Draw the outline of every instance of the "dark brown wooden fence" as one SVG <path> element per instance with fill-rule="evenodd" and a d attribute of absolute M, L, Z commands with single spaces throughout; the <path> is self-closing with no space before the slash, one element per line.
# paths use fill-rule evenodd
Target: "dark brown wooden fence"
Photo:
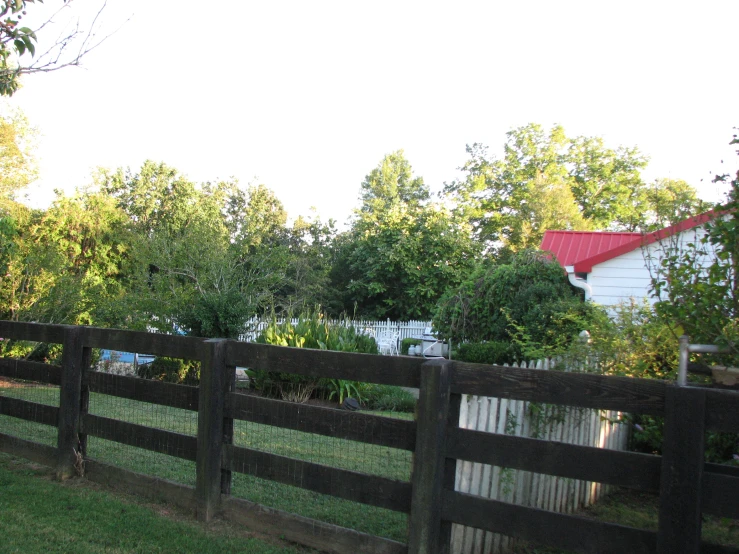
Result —
<path fill-rule="evenodd" d="M 0 433 L 0 450 L 54 466 L 60 479 L 75 475 L 78 453 L 85 454 L 87 436 L 99 437 L 196 461 L 196 487 L 189 487 L 85 459 L 85 476 L 89 479 L 160 497 L 193 510 L 205 521 L 218 514 L 262 532 L 272 532 L 315 548 L 335 552 L 435 553 L 449 551 L 452 522 L 579 552 L 730 553 L 739 550 L 701 542 L 701 518 L 704 513 L 739 519 L 739 469 L 704 463 L 704 435 L 707 430 L 739 433 L 739 392 L 676 386 L 654 381 L 469 364 L 454 362 L 285 348 L 223 340 L 210 340 L 106 329 L 0 322 L 1 337 L 63 344 L 62 367 L 0 358 L 0 376 L 60 385 L 59 408 L 0 396 L 0 413 L 58 427 L 57 448 Z M 664 456 L 660 457 L 459 429 L 459 409 L 462 393 L 663 416 L 665 420 Z M 497 501 L 453 491 L 457 459 L 655 492 L 660 495 L 659 530 L 652 532 Z M 281 372 L 420 388 L 416 421 L 406 421 L 284 402 L 234 393 L 235 366 Z M 278 410 L 284 425 L 307 432 L 413 451 L 413 468 L 410 482 L 325 466 L 233 445 L 233 420 L 271 423 Z M 408 541 L 404 544 L 254 504 L 230 495 L 232 472 L 242 472 L 323 493 L 409 514 Z M 89 371 L 91 347 L 202 360 L 200 387 L 190 387 Z M 91 391 L 198 412 L 198 428 L 196 437 L 92 415 L 87 411 Z"/>

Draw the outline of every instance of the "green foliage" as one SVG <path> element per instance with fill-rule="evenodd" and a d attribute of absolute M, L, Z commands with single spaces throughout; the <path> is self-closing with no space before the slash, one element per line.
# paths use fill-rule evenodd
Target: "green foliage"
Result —
<path fill-rule="evenodd" d="M 257 343 L 280 346 L 349 352 L 378 354 L 377 345 L 374 339 L 357 331 L 349 319 L 345 319 L 341 325 L 331 325 L 319 309 L 299 315 L 297 324 L 293 325 L 289 317 L 279 324 L 274 316 L 270 324 L 256 339 Z M 294 399 L 300 397 L 306 400 L 317 388 L 328 388 L 330 397 L 338 395 L 343 403 L 343 396 L 348 392 L 359 393 L 359 384 L 354 382 L 339 380 L 320 379 L 296 374 L 280 372 L 276 373 L 252 370 L 249 374 L 253 379 L 256 388 L 265 394 L 275 396 L 279 395 L 286 399 Z"/>
<path fill-rule="evenodd" d="M 456 360 L 473 363 L 488 364 L 513 364 L 519 362 L 524 358 L 518 345 L 510 341 L 506 342 L 500 341 L 491 341 L 489 342 L 474 342 L 460 344 L 454 354 Z"/>
<path fill-rule="evenodd" d="M 478 238 L 490 248 L 512 251 L 538 247 L 545 231 L 551 229 L 576 230 L 605 229 L 646 230 L 674 214 L 686 211 L 693 213 L 700 205 L 693 188 L 683 182 L 662 180 L 648 187 L 642 180 L 639 172 L 647 166 L 646 158 L 635 148 L 608 148 L 600 137 L 567 137 L 562 126 L 555 126 L 548 131 L 535 123 L 508 131 L 503 157 L 498 159 L 488 154 L 487 147 L 476 143 L 466 148 L 470 158 L 462 168 L 466 178 L 447 184 L 446 191 L 454 201 L 460 214 L 474 226 Z"/>
<path fill-rule="evenodd" d="M 275 292 L 284 282 L 284 251 L 276 246 L 281 236 L 275 236 L 285 220 L 285 211 L 266 187 L 251 187 L 244 191 L 232 182 L 196 185 L 168 166 L 146 161 L 139 172 L 119 169 L 115 172 L 101 171 L 97 178 L 100 189 L 111 197 L 127 217 L 127 227 L 131 234 L 127 293 L 123 301 L 134 325 L 142 328 L 150 325 L 169 333 L 178 327 L 195 336 L 234 338 L 241 334 L 246 319 L 261 312 L 273 302 Z"/>
<path fill-rule="evenodd" d="M 59 365 L 61 362 L 62 348 L 61 344 L 41 343 L 9 339 L 0 341 L 0 357 L 23 359 L 38 362 L 55 364 Z"/>
<path fill-rule="evenodd" d="M 387 156 L 365 180 L 362 207 L 357 211 L 351 230 L 338 238 L 336 260 L 333 267 L 332 278 L 335 287 L 342 292 L 344 309 L 350 312 L 353 308 L 365 318 L 391 318 L 401 320 L 428 318 L 441 295 L 450 286 L 456 286 L 471 267 L 479 249 L 471 237 L 471 228 L 441 205 L 428 202 L 429 190 L 420 178 L 412 178 L 410 166 L 399 151 Z"/>
<path fill-rule="evenodd" d="M 360 402 L 363 400 L 362 394 L 360 391 L 360 384 L 354 381 L 339 379 L 323 379 L 323 385 L 329 390 L 328 399 L 330 400 L 336 397 L 339 405 L 343 404 L 345 398 L 354 398 Z"/>
<path fill-rule="evenodd" d="M 161 357 L 157 357 L 151 363 L 139 365 L 137 369 L 137 375 L 142 378 L 148 379 L 152 379 L 165 382 L 195 386 L 199 385 L 200 375 L 200 362 L 192 360 L 185 360 L 177 358 Z"/>
<path fill-rule="evenodd" d="M 655 416 L 639 415 L 634 418 L 634 429 L 632 437 L 631 449 L 635 451 L 661 455 L 664 431 L 664 418 Z M 739 454 L 739 434 L 714 432 L 707 432 L 705 439 L 705 461 L 715 463 L 729 463 L 737 465 L 736 455 Z"/>
<path fill-rule="evenodd" d="M 479 342 L 488 341 L 509 342 L 514 339 L 523 346 L 521 353 L 527 357 L 544 356 L 571 343 L 581 330 L 586 329 L 592 319 L 598 317 L 598 307 L 584 302 L 568 283 L 562 268 L 540 251 L 523 251 L 512 256 L 508 263 L 498 264 L 484 260 L 460 287 L 448 291 L 440 302 L 433 320 L 436 329 L 443 336 L 457 342 Z"/>
<path fill-rule="evenodd" d="M 15 65 L 16 57 L 20 57 L 28 53 L 31 57 L 35 56 L 37 37 L 33 30 L 27 27 L 20 26 L 20 21 L 26 13 L 27 4 L 33 4 L 36 0 L 5 0 L 0 3 L 0 96 L 12 96 L 17 90 L 19 86 L 18 79 L 22 69 Z M 40 4 L 42 0 L 37 0 Z"/>
<path fill-rule="evenodd" d="M 591 339 L 590 344 L 575 343 L 574 348 L 568 353 L 577 355 L 578 347 L 580 356 L 589 356 L 598 363 L 600 372 L 608 374 L 645 378 L 672 380 L 676 379 L 678 360 L 678 343 L 669 326 L 658 315 L 646 300 L 639 302 L 632 300 L 616 307 L 613 317 L 596 321 L 589 328 Z"/>
<path fill-rule="evenodd" d="M 34 154 L 34 149 L 36 145 L 36 130 L 30 126 L 28 121 L 21 111 L 17 111 L 0 116 L 0 208 L 9 200 L 15 199 L 19 191 L 32 182 L 37 177 L 37 167 Z M 0 77 L 0 88 L 2 81 Z"/>
<path fill-rule="evenodd" d="M 728 174 L 716 176 L 715 181 L 728 181 L 731 185 L 725 201 L 713 220 L 705 224 L 705 232 L 696 231 L 688 240 L 680 241 L 679 234 L 662 241 L 658 250 L 648 259 L 651 275 L 651 290 L 660 300 L 656 305 L 658 313 L 671 325 L 676 335 L 687 333 L 693 343 L 720 344 L 731 348 L 730 364 L 739 364 L 739 273 L 737 269 L 739 263 L 739 171 L 734 176 Z M 739 144 L 739 140 L 735 135 L 730 144 Z"/>
<path fill-rule="evenodd" d="M 362 392 L 362 401 L 366 409 L 370 410 L 413 413 L 415 409 L 417 401 L 415 397 L 408 391 L 400 387 L 388 385 L 372 384 L 364 384 Z"/>

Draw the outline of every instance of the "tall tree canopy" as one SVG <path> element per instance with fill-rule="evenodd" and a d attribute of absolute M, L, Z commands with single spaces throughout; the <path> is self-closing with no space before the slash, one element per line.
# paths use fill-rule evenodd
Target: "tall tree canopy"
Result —
<path fill-rule="evenodd" d="M 99 188 L 114 199 L 118 206 L 127 216 L 132 238 L 130 253 L 128 300 L 129 309 L 137 314 L 139 325 L 149 325 L 168 331 L 180 328 L 194 335 L 220 337 L 235 337 L 243 330 L 246 320 L 273 303 L 275 293 L 284 283 L 285 263 L 280 244 L 284 230 L 285 211 L 272 192 L 264 186 L 242 189 L 234 182 L 195 184 L 171 167 L 147 161 L 139 171 L 123 170 L 99 172 L 98 179 Z"/>
<path fill-rule="evenodd" d="M 9 200 L 15 200 L 18 193 L 35 179 L 37 173 L 33 148 L 35 144 L 35 131 L 29 124 L 25 116 L 21 112 L 17 111 L 0 116 L 0 204 L 5 203 Z"/>
<path fill-rule="evenodd" d="M 671 213 L 689 210 L 694 212 L 701 207 L 693 189 L 683 182 L 662 180 L 648 187 L 642 180 L 640 171 L 646 167 L 647 159 L 635 148 L 624 147 L 610 148 L 598 137 L 568 137 L 560 125 L 548 131 L 534 123 L 508 132 L 503 157 L 498 160 L 488 153 L 488 148 L 478 143 L 466 148 L 471 159 L 461 168 L 466 177 L 446 185 L 446 193 L 456 202 L 457 208 L 474 226 L 477 237 L 491 247 L 515 251 L 538 246 L 545 231 L 549 229 L 572 230 L 647 230 L 660 223 Z"/>
<path fill-rule="evenodd" d="M 400 150 L 386 156 L 362 183 L 362 206 L 357 211 L 350 231 L 338 239 L 337 258 L 333 271 L 334 284 L 343 294 L 345 309 L 350 311 L 356 306 L 357 313 L 364 317 L 401 319 L 429 318 L 436 302 L 447 287 L 459 283 L 465 270 L 471 267 L 477 251 L 467 223 L 458 219 L 441 205 L 430 202 L 430 192 L 420 177 L 413 177 L 411 167 Z"/>

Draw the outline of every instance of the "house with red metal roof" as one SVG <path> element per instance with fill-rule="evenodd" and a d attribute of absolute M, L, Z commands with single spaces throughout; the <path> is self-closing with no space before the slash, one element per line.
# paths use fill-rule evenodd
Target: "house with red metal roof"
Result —
<path fill-rule="evenodd" d="M 632 298 L 638 300 L 646 298 L 652 303 L 658 301 L 649 291 L 651 282 L 650 265 L 652 269 L 667 249 L 699 241 L 705 232 L 704 224 L 717 216 L 716 212 L 710 211 L 687 219 L 669 227 L 648 234 L 625 232 L 545 231 L 540 249 L 552 252 L 567 274 L 571 284 L 584 290 L 586 299 L 607 307 L 615 306 Z M 713 258 L 712 252 L 700 261 L 707 266 Z"/>

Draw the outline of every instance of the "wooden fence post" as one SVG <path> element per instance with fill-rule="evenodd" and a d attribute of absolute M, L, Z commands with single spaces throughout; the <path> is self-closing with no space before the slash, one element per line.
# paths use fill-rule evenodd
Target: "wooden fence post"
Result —
<path fill-rule="evenodd" d="M 233 445 L 234 419 L 229 417 L 223 417 L 223 444 L 228 445 Z M 231 469 L 221 469 L 221 495 L 231 495 L 232 474 Z M 231 392 L 235 392 L 236 376 L 236 366 L 226 366 L 226 390 L 225 395 Z M 229 459 L 227 465 L 230 468 L 231 459 Z M 227 400 L 224 405 L 229 405 Z"/>
<path fill-rule="evenodd" d="M 460 414 L 462 394 L 450 394 L 449 405 L 447 420 L 447 428 L 459 428 Z M 446 458 L 444 465 L 444 475 L 442 485 L 442 489 L 454 490 L 456 477 L 457 465 L 457 458 Z M 440 546 L 439 554 L 449 554 L 451 551 L 452 529 L 452 522 L 446 521 L 441 521 L 439 542 Z"/>
<path fill-rule="evenodd" d="M 228 385 L 225 361 L 226 339 L 212 339 L 202 342 L 200 383 L 199 390 L 198 424 L 196 464 L 196 494 L 197 518 L 202 521 L 210 521 L 220 509 L 221 501 L 221 463 L 224 429 L 225 395 Z"/>
<path fill-rule="evenodd" d="M 702 515 L 701 496 L 704 461 L 705 411 L 705 391 L 689 387 L 673 387 L 665 389 L 665 418 L 660 488 L 659 524 L 657 538 L 657 552 L 661 554 L 696 554 L 700 551 L 701 539 L 701 519 Z"/>
<path fill-rule="evenodd" d="M 64 480 L 74 476 L 79 471 L 75 468 L 81 468 L 78 463 L 79 449 L 79 436 L 78 436 L 81 400 L 81 379 L 83 360 L 82 328 L 69 326 L 64 329 L 61 378 L 60 386 L 59 407 L 56 477 L 60 480 Z"/>
<path fill-rule="evenodd" d="M 82 353 L 81 376 L 80 416 L 81 418 L 89 412 L 89 398 L 90 394 L 89 379 L 89 373 L 91 368 L 92 348 L 88 347 L 83 347 Z M 78 433 L 79 443 L 79 452 L 83 457 L 87 455 L 87 434 Z"/>
<path fill-rule="evenodd" d="M 440 552 L 442 491 L 445 479 L 445 449 L 447 422 L 449 410 L 451 376 L 453 364 L 446 360 L 433 360 L 422 364 L 421 377 L 417 410 L 417 422 L 416 441 L 411 480 L 412 492 L 408 539 L 408 554 L 435 554 Z"/>

